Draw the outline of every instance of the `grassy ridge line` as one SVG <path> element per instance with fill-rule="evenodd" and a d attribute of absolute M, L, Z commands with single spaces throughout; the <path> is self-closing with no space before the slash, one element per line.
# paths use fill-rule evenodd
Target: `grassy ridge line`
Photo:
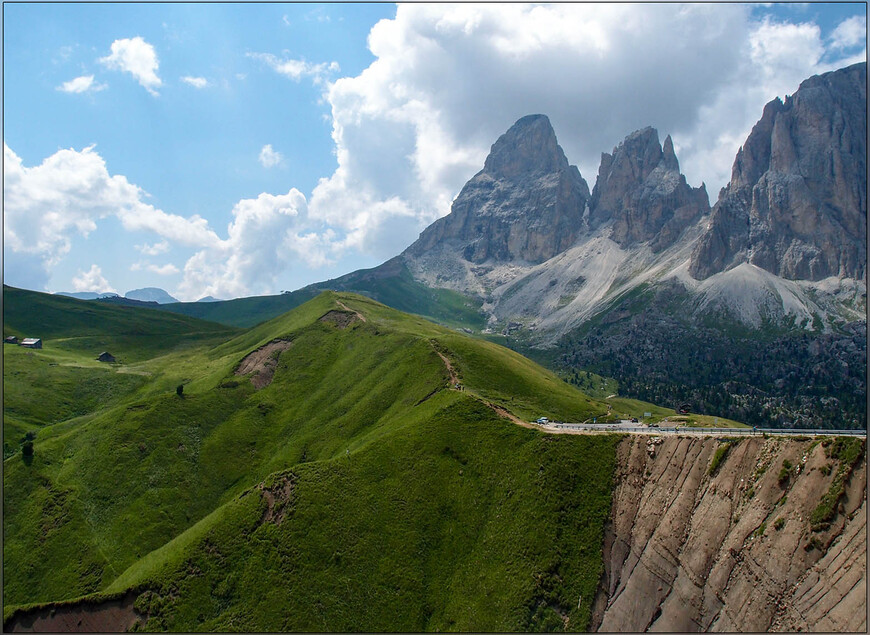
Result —
<path fill-rule="evenodd" d="M 21 334 L 51 339 L 92 335 L 107 335 L 118 332 L 133 335 L 171 335 L 209 332 L 225 334 L 239 331 L 226 325 L 174 314 L 147 307 L 136 307 L 109 305 L 62 296 L 15 288 L 3 285 L 3 301 L 4 333 Z"/>
<path fill-rule="evenodd" d="M 200 302 L 172 303 L 159 305 L 158 310 L 179 314 L 241 328 L 250 328 L 292 310 L 317 296 L 321 290 L 303 290 L 272 296 L 257 296 L 212 302 Z"/>
<path fill-rule="evenodd" d="M 526 421 L 545 416 L 561 420 L 582 420 L 607 409 L 604 402 L 592 399 L 567 383 L 553 373 L 514 351 L 481 339 L 471 338 L 418 317 L 400 314 L 389 307 L 369 298 L 342 293 L 337 296 L 351 309 L 363 312 L 389 328 L 430 338 L 438 349 L 450 359 L 464 387 L 484 400 L 503 407 Z"/>
<path fill-rule="evenodd" d="M 361 294 L 399 311 L 426 317 L 438 323 L 457 328 L 470 328 L 478 331 L 484 328 L 486 321 L 485 317 L 481 311 L 482 301 L 447 289 L 431 288 L 415 280 L 400 256 L 396 257 L 372 269 L 356 271 L 336 279 L 313 285 L 311 288 L 325 289 Z"/>
<path fill-rule="evenodd" d="M 443 370 L 428 345 L 411 348 L 405 336 L 375 341 L 365 336 L 355 355 L 342 356 L 350 340 L 357 339 L 352 332 L 336 333 L 334 328 L 315 321 L 333 305 L 327 294 L 299 316 L 288 316 L 274 328 L 292 327 L 311 320 L 284 359 L 272 386 L 255 394 L 246 378 L 233 379 L 226 388 L 217 387 L 221 377 L 228 377 L 243 354 L 236 350 L 249 342 L 232 342 L 215 363 L 224 367 L 212 373 L 211 384 L 177 398 L 171 383 L 167 391 L 116 407 L 88 421 L 84 427 L 63 424 L 46 430 L 37 440 L 33 465 L 23 464 L 20 456 L 3 464 L 6 477 L 6 509 L 15 511 L 5 516 L 7 562 L 20 564 L 6 577 L 5 599 L 12 602 L 30 599 L 47 600 L 70 597 L 98 589 L 129 564 L 189 526 L 235 492 L 272 472 L 301 460 L 314 460 L 341 451 L 351 440 L 389 422 L 398 395 L 419 400 L 429 392 L 433 381 L 442 382 Z M 368 384 L 359 382 L 353 368 L 369 369 Z M 393 354 L 374 354 L 386 344 Z M 408 373 L 400 362 L 415 366 L 416 373 Z M 264 339 L 262 333 L 254 333 L 255 343 Z M 337 400 L 330 387 L 342 395 Z"/>
<path fill-rule="evenodd" d="M 367 445 L 417 420 L 418 404 L 447 383 L 446 371 L 430 340 L 447 337 L 460 341 L 462 337 L 416 316 L 403 315 L 367 298 L 328 292 L 295 311 L 239 335 L 213 348 L 190 348 L 160 355 L 131 367 L 151 374 L 146 385 L 117 402 L 111 409 L 51 426 L 39 432 L 33 464 L 26 466 L 18 455 L 3 463 L 6 482 L 6 561 L 11 564 L 3 595 L 7 602 L 54 600 L 97 591 L 138 558 L 161 545 L 267 474 L 302 462 L 324 460 Z M 484 361 L 493 355 L 508 356 L 492 365 L 517 385 L 527 383 L 526 398 L 532 411 L 559 412 L 562 405 L 549 405 L 554 384 L 550 375 L 514 354 L 491 347 L 476 354 Z M 293 346 L 281 356 L 273 385 L 256 394 L 245 378 L 233 378 L 232 371 L 246 353 L 275 337 L 293 338 Z M 343 331 L 317 321 L 340 300 L 369 318 Z M 563 383 L 564 396 L 581 401 L 583 396 Z M 186 382 L 183 400 L 173 391 L 179 381 Z M 510 408 L 509 395 L 492 391 Z M 481 374 L 479 387 L 487 388 L 486 374 Z"/>
<path fill-rule="evenodd" d="M 347 456 L 301 465 L 266 478 L 265 488 L 293 475 L 293 495 L 286 501 L 287 517 L 279 524 L 265 520 L 269 504 L 257 488 L 251 488 L 168 545 L 127 569 L 107 590 L 148 589 L 140 606 L 152 613 L 146 629 L 225 631 L 320 630 L 340 631 L 503 630 L 539 630 L 566 627 L 581 630 L 587 626 L 601 566 L 601 540 L 609 506 L 616 437 L 552 437 L 504 423 L 490 410 L 462 393 L 441 392 L 433 400 L 431 414 L 416 425 L 385 435 L 381 440 Z"/>
<path fill-rule="evenodd" d="M 237 328 L 148 308 L 108 305 L 66 297 L 12 288 L 4 285 L 3 298 L 4 337 L 11 335 L 43 338 L 46 348 L 50 342 L 53 348 L 94 358 L 106 349 L 123 362 L 130 363 L 145 361 L 161 353 L 212 345 L 240 332 Z"/>

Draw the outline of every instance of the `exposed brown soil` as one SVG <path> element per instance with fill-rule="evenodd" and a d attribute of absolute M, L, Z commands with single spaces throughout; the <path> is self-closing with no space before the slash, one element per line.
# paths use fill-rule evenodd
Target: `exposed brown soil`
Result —
<path fill-rule="evenodd" d="M 124 632 L 133 627 L 136 622 L 144 619 L 134 610 L 135 594 L 129 593 L 122 598 L 101 602 L 82 601 L 77 603 L 58 605 L 17 613 L 12 616 L 8 623 L 4 624 L 4 631 L 13 632 Z"/>
<path fill-rule="evenodd" d="M 707 472 L 720 441 L 710 438 L 662 437 L 658 440 L 628 435 L 619 444 L 610 523 L 605 533 L 604 558 L 605 572 L 593 612 L 592 629 L 606 632 L 649 631 L 685 632 L 702 631 L 758 632 L 777 631 L 866 631 L 866 472 L 863 460 L 847 482 L 841 509 L 826 530 L 813 532 L 808 517 L 831 487 L 838 461 L 827 458 L 822 445 L 796 439 L 743 439 L 733 444 L 713 476 Z M 793 464 L 791 475 L 782 481 L 778 478 L 785 460 Z"/>
<path fill-rule="evenodd" d="M 355 322 L 360 321 L 360 319 L 356 313 L 348 311 L 331 310 L 319 318 L 319 322 L 330 323 L 339 329 L 345 329 Z"/>
<path fill-rule="evenodd" d="M 292 499 L 296 478 L 294 474 L 287 474 L 281 478 L 274 484 L 267 488 L 261 486 L 261 494 L 267 503 L 267 507 L 263 515 L 261 522 L 271 522 L 277 525 L 281 524 L 291 509 L 292 511 Z"/>
<path fill-rule="evenodd" d="M 254 387 L 258 390 L 267 386 L 272 382 L 280 353 L 292 346 L 292 342 L 285 340 L 274 340 L 264 346 L 248 354 L 241 362 L 234 374 L 239 376 L 252 374 L 250 379 Z"/>

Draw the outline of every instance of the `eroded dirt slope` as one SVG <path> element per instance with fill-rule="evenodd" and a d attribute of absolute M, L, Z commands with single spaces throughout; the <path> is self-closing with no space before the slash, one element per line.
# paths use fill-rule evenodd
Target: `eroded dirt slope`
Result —
<path fill-rule="evenodd" d="M 265 387 L 271 384 L 280 354 L 292 346 L 292 341 L 276 339 L 272 341 L 247 355 L 240 363 L 234 375 L 251 375 L 250 380 L 257 390 Z"/>
<path fill-rule="evenodd" d="M 863 450 L 858 460 L 829 457 L 834 447 L 810 440 L 753 438 L 738 441 L 719 453 L 718 468 L 711 473 L 711 464 L 722 441 L 674 436 L 651 441 L 649 437 L 627 436 L 619 447 L 611 522 L 605 534 L 604 556 L 605 572 L 596 602 L 591 629 L 609 632 L 664 631 L 866 631 L 866 474 Z M 834 497 L 832 517 L 812 528 L 811 517 L 825 496 L 835 493 L 837 474 L 843 483 L 842 495 Z"/>
<path fill-rule="evenodd" d="M 4 632 L 44 632 L 48 633 L 71 632 L 124 632 L 134 627 L 143 617 L 134 609 L 135 593 L 127 593 L 124 597 L 100 602 L 82 601 L 65 604 L 59 604 L 17 613 L 4 625 Z"/>

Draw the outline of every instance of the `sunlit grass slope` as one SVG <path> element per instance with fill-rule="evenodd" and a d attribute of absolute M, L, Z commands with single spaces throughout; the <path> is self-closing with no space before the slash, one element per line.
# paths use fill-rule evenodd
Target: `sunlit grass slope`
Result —
<path fill-rule="evenodd" d="M 552 437 L 504 423 L 491 410 L 464 395 L 443 393 L 431 400 L 431 413 L 359 451 L 327 461 L 305 464 L 269 477 L 264 485 L 280 495 L 289 482 L 290 493 L 272 508 L 260 488 L 251 489 L 219 510 L 211 519 L 125 573 L 111 590 L 138 589 L 141 608 L 151 613 L 145 629 L 224 631 L 411 631 L 434 630 L 489 631 L 583 629 L 588 624 L 591 603 L 601 571 L 602 530 L 609 508 L 615 437 Z"/>
<path fill-rule="evenodd" d="M 610 438 L 549 437 L 499 418 L 485 402 L 501 405 L 524 418 L 540 413 L 569 420 L 603 407 L 515 353 L 468 338 L 358 295 L 325 293 L 293 311 L 247 331 L 176 350 L 160 349 L 133 365 L 145 382 L 128 390 L 108 408 L 39 428 L 32 460 L 17 454 L 4 461 L 4 603 L 10 605 L 62 600 L 126 585 L 155 592 L 148 628 L 270 630 L 274 628 L 380 630 L 537 628 L 545 625 L 584 626 L 600 569 L 601 531 L 607 514 L 614 448 Z M 234 371 L 248 353 L 279 337 L 292 343 L 278 358 L 273 383 L 259 391 Z M 268 502 L 257 484 L 292 480 L 282 523 L 263 521 Z M 449 390 L 447 369 L 438 352 L 449 359 L 467 390 Z M 346 323 L 319 319 L 335 310 Z M 21 398 L 19 420 L 32 416 Z"/>
<path fill-rule="evenodd" d="M 161 364 L 152 362 L 146 370 L 142 363 L 170 353 L 172 365 L 177 363 L 182 352 L 190 353 L 224 341 L 240 330 L 216 324 L 146 309 L 110 306 L 3 286 L 4 335 L 39 337 L 43 340 L 43 349 L 35 350 L 9 345 L 3 347 L 4 458 L 19 448 L 25 433 L 34 433 L 42 426 L 58 423 L 96 412 L 155 384 L 152 379 Z M 99 363 L 95 358 L 104 351 L 109 351 L 119 360 L 118 364 Z"/>

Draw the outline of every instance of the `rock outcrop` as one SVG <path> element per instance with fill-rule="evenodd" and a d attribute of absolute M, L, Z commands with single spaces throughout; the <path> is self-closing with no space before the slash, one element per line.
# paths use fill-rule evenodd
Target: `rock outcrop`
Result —
<path fill-rule="evenodd" d="M 726 451 L 717 439 L 668 437 L 649 451 L 649 438 L 628 436 L 619 446 L 610 528 L 606 530 L 604 550 L 605 569 L 591 628 L 607 632 L 657 631 L 678 632 L 713 631 L 752 632 L 810 630 L 823 631 L 866 631 L 866 466 L 860 456 L 831 456 L 833 447 L 809 440 L 753 438 L 732 442 Z M 833 516 L 820 524 L 814 511 L 840 480 L 843 493 L 832 502 Z"/>
<path fill-rule="evenodd" d="M 700 238 L 693 253 L 688 273 L 700 280 L 747 261 L 786 279 L 818 281 L 830 277 L 866 279 L 867 182 L 866 177 L 866 63 L 861 63 L 808 79 L 801 84 L 797 92 L 783 102 L 777 98 L 769 103 L 734 161 L 731 182 L 723 189 L 713 210 L 708 231 Z"/>
<path fill-rule="evenodd" d="M 648 127 L 631 134 L 609 154 L 603 152 L 596 184 L 592 193 L 590 224 L 593 228 L 612 220 L 614 224 L 610 238 L 624 248 L 634 244 L 650 241 L 650 245 L 654 252 L 658 252 L 672 244 L 687 227 L 709 211 L 709 202 L 705 186 L 691 188 L 681 173 L 671 137 L 667 136 L 663 146 L 659 143 L 658 133 L 654 128 Z"/>
<path fill-rule="evenodd" d="M 450 214 L 433 223 L 405 253 L 412 257 L 419 257 L 436 248 L 449 247 L 471 263 L 518 261 L 541 263 L 572 246 L 583 226 L 583 215 L 590 197 L 588 186 L 575 166 L 569 165 L 547 116 L 529 115 L 518 120 L 492 147 L 483 169 L 465 185 L 455 200 Z"/>

